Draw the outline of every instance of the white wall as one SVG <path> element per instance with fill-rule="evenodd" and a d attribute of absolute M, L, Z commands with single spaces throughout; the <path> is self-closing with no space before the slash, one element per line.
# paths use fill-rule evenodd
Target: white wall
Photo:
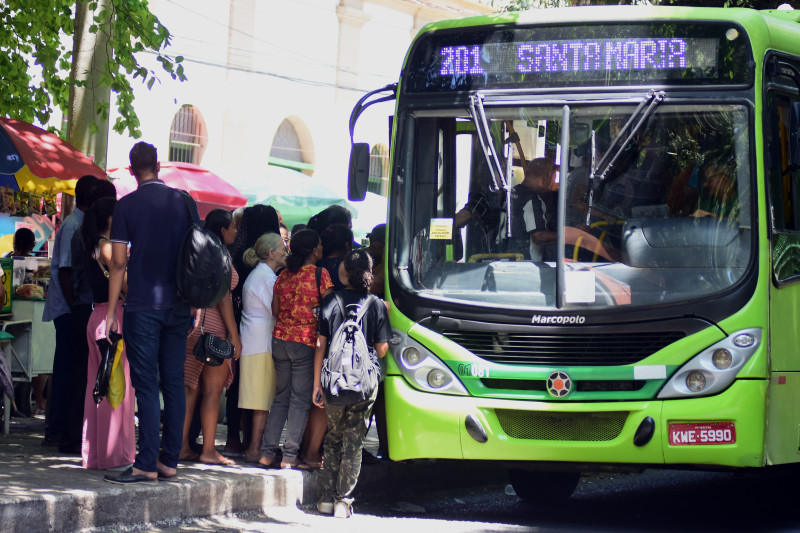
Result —
<path fill-rule="evenodd" d="M 415 21 L 407 1 L 349 2 L 368 19 L 358 31 L 341 33 L 336 0 L 233 0 L 239 9 L 252 5 L 252 16 L 231 29 L 231 0 L 151 0 L 151 9 L 173 35 L 172 45 L 167 51 L 170 56 L 183 55 L 188 82 L 177 83 L 161 72 L 153 54 L 139 57 L 162 79 L 149 92 L 143 85 L 136 88 L 135 106 L 144 140 L 157 146 L 161 160 L 167 160 L 170 124 L 181 105 L 190 104 L 200 111 L 208 128 L 208 144 L 201 164 L 235 185 L 240 177 L 266 165 L 274 134 L 285 117 L 306 125 L 314 152 L 315 176 L 333 189 L 345 193 L 349 148 L 348 119 L 353 106 L 365 92 L 397 81 Z M 388 117 L 393 111 L 392 103 L 368 110 L 360 119 L 356 132 L 356 141 L 388 144 Z M 109 140 L 108 168 L 127 165 L 128 152 L 136 140 L 113 132 Z M 249 62 L 249 67 L 227 68 L 230 56 L 234 63 Z M 342 71 L 336 61 L 357 58 Z M 441 10 L 441 18 L 453 13 Z M 472 0 L 458 0 L 471 6 Z"/>

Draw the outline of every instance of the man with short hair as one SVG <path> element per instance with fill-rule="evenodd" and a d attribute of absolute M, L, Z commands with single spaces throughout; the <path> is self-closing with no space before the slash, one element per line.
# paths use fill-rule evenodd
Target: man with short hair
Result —
<path fill-rule="evenodd" d="M 99 179 L 95 176 L 85 175 L 78 180 L 75 187 L 75 208 L 71 214 L 64 219 L 55 237 L 52 256 L 50 281 L 43 313 L 42 321 L 53 321 L 56 334 L 53 366 L 52 385 L 48 401 L 50 409 L 43 445 L 59 445 L 61 453 L 80 453 L 80 449 L 75 449 L 74 443 L 61 441 L 62 435 L 68 424 L 74 424 L 74 418 L 69 417 L 69 406 L 70 385 L 73 368 L 77 365 L 71 308 L 73 303 L 73 289 L 71 271 L 71 239 L 81 226 L 89 198 Z M 80 399 L 82 404 L 84 391 L 81 391 Z M 84 375 L 86 367 L 84 362 Z"/>
<path fill-rule="evenodd" d="M 549 259 L 544 248 L 556 243 L 554 203 L 550 201 L 558 186 L 555 182 L 556 167 L 550 159 L 542 157 L 534 159 L 528 164 L 523 181 L 512 189 L 511 198 L 511 222 L 512 236 L 508 243 L 507 252 L 512 253 L 521 253 L 526 260 L 541 261 Z"/>
<path fill-rule="evenodd" d="M 193 202 L 191 216 L 181 192 L 171 188 L 157 178 L 160 168 L 155 147 L 140 141 L 130 151 L 130 171 L 139 184 L 137 190 L 120 199 L 114 210 L 111 229 L 112 255 L 109 284 L 109 310 L 106 320 L 106 334 L 120 330 L 114 315 L 127 267 L 128 292 L 122 328 L 131 374 L 131 381 L 136 393 L 139 422 L 139 449 L 133 466 L 118 476 L 105 475 L 105 481 L 124 485 L 157 483 L 157 479 L 166 479 L 176 477 L 185 412 L 184 365 L 187 336 L 191 327 L 190 306 L 177 295 L 176 280 L 178 257 L 184 238 L 197 211 Z M 162 435 L 159 440 L 160 407 L 159 388 L 163 396 L 164 412 Z M 130 261 L 126 254 L 130 243 Z"/>

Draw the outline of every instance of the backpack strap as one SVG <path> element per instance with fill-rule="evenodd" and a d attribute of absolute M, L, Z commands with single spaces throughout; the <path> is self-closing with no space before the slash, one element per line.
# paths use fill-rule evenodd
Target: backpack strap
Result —
<path fill-rule="evenodd" d="M 356 320 L 357 322 L 361 322 L 361 321 L 365 315 L 372 303 L 377 297 L 374 294 L 370 293 L 367 296 L 366 300 L 361 303 L 361 307 L 357 315 Z"/>
<path fill-rule="evenodd" d="M 334 295 L 336 299 L 342 314 L 343 322 L 348 320 L 347 319 L 347 315 L 345 306 L 342 298 L 338 291 L 334 291 Z"/>
<path fill-rule="evenodd" d="M 373 293 L 369 293 L 364 301 L 361 302 L 359 311 L 356 316 L 355 321 L 360 323 L 374 300 L 378 299 Z M 341 296 L 337 290 L 334 294 L 343 316 L 343 320 L 346 321 L 347 317 L 346 307 Z"/>
<path fill-rule="evenodd" d="M 192 197 L 186 191 L 180 190 L 180 192 L 185 202 L 189 215 L 190 221 L 192 221 L 195 225 L 200 226 L 201 224 L 199 218 L 196 216 L 197 210 L 193 208 L 194 201 Z"/>
<path fill-rule="evenodd" d="M 322 267 L 320 266 L 316 266 L 315 274 L 316 286 L 318 294 L 318 297 L 319 305 L 321 305 L 321 289 L 320 291 L 321 283 L 321 279 Z"/>

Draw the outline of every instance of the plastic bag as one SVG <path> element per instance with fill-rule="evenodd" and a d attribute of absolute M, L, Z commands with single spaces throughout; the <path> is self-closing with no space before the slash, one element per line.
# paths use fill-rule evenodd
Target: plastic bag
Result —
<path fill-rule="evenodd" d="M 111 383 L 112 373 L 117 365 L 123 344 L 121 341 L 121 336 L 117 333 L 111 332 L 109 339 L 103 338 L 96 340 L 97 345 L 100 352 L 101 359 L 93 391 L 93 398 L 96 404 L 99 404 L 109 393 Z M 123 376 L 123 395 L 124 393 L 124 374 Z M 112 408 L 116 406 L 112 402 Z"/>
<path fill-rule="evenodd" d="M 116 349 L 114 361 L 111 373 L 107 398 L 113 409 L 116 409 L 124 400 L 126 384 L 124 370 L 124 366 L 122 362 L 122 353 L 124 349 L 124 341 L 120 340 L 116 345 Z"/>

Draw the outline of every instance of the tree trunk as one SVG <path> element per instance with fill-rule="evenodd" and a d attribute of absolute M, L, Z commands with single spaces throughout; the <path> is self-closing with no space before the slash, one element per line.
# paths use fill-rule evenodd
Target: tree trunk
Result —
<path fill-rule="evenodd" d="M 79 150 L 94 160 L 97 165 L 106 169 L 109 125 L 108 110 L 111 89 L 107 86 L 100 87 L 99 81 L 109 59 L 108 36 L 112 30 L 111 18 L 100 24 L 97 32 L 91 33 L 90 28 L 94 23 L 94 15 L 107 9 L 110 14 L 113 8 L 111 0 L 99 0 L 97 9 L 93 12 L 89 8 L 89 2 L 78 1 L 76 7 L 71 80 L 85 82 L 85 86 L 79 87 L 73 83 L 70 88 L 68 112 L 67 141 Z M 106 117 L 96 111 L 99 105 L 103 105 L 106 111 Z M 96 131 L 92 132 L 92 123 L 96 126 Z"/>

